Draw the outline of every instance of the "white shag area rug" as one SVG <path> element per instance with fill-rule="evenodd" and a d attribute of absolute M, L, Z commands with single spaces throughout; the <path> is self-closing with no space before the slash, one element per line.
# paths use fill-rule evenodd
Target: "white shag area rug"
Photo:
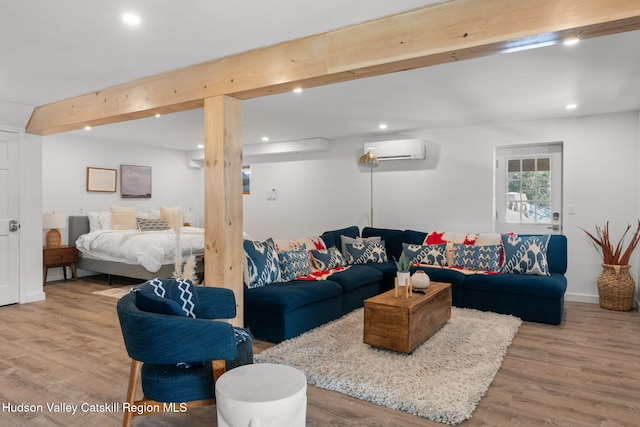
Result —
<path fill-rule="evenodd" d="M 304 372 L 310 385 L 339 392 L 376 404 L 403 411 L 441 423 L 456 425 L 470 418 L 478 403 L 484 395 L 497 372 L 512 340 L 522 323 L 520 319 L 512 316 L 452 307 L 451 320 L 410 355 L 375 348 L 363 343 L 363 309 L 359 309 L 339 319 L 263 351 L 255 356 L 255 363 L 276 363 L 292 366 Z"/>

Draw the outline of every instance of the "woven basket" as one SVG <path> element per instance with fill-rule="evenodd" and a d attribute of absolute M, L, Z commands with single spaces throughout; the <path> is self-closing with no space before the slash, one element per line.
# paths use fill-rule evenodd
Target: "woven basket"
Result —
<path fill-rule="evenodd" d="M 602 308 L 619 311 L 630 311 L 633 305 L 633 299 L 635 288 L 635 283 L 629 272 L 630 265 L 612 265 L 602 264 L 603 270 L 597 280 L 597 285 L 599 293 L 599 303 Z"/>

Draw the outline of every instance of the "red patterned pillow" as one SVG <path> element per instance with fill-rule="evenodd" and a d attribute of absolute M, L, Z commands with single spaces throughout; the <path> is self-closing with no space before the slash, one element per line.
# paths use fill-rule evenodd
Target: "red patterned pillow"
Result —
<path fill-rule="evenodd" d="M 291 248 L 306 245 L 307 250 L 326 250 L 327 248 L 325 243 L 320 236 L 312 236 L 295 240 L 289 241 Z"/>
<path fill-rule="evenodd" d="M 425 239 L 423 243 L 423 244 L 428 245 L 434 245 L 446 243 L 448 242 L 443 238 L 445 232 L 441 232 L 433 231 L 428 234 Z"/>

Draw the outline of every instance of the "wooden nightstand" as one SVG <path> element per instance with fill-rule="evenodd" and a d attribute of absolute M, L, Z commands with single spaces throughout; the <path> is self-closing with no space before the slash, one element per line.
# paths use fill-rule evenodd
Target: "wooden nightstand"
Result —
<path fill-rule="evenodd" d="M 78 251 L 75 246 L 68 246 L 64 245 L 59 247 L 43 247 L 43 285 L 46 286 L 47 280 L 47 273 L 49 268 L 62 267 L 63 271 L 64 279 L 67 280 L 66 266 L 69 266 L 71 270 L 73 280 L 77 280 L 77 276 L 75 263 L 78 261 Z"/>

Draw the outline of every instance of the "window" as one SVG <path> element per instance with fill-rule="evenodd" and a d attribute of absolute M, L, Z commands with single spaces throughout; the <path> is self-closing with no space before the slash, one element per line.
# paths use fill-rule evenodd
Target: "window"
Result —
<path fill-rule="evenodd" d="M 506 186 L 507 190 L 506 205 L 506 223 L 516 223 L 547 224 L 551 223 L 551 157 L 523 157 L 519 158 L 507 158 Z"/>

